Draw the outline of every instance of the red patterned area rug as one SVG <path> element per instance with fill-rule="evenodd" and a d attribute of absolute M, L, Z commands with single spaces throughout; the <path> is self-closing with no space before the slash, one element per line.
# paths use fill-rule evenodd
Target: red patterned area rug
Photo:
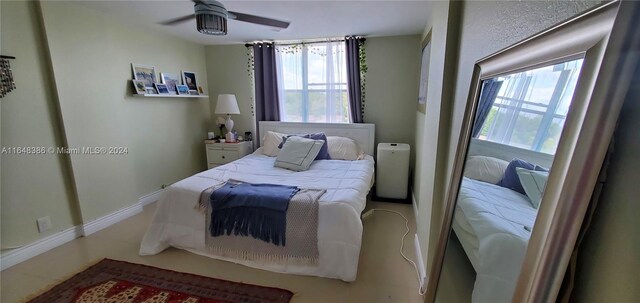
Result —
<path fill-rule="evenodd" d="M 244 303 L 289 302 L 294 294 L 287 290 L 233 282 L 196 275 L 157 268 L 149 266 L 107 259 L 103 260 L 29 301 L 31 303 L 233 303 L 240 302 Z"/>

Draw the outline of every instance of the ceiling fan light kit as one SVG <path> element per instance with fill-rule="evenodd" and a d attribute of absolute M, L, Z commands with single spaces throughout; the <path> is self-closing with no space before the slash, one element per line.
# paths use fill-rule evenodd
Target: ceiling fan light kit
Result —
<path fill-rule="evenodd" d="M 226 35 L 228 31 L 227 23 L 229 18 L 239 21 L 272 27 L 278 29 L 286 29 L 291 24 L 288 22 L 269 18 L 253 15 L 236 12 L 228 11 L 221 2 L 214 0 L 191 0 L 194 4 L 194 14 L 184 16 L 157 23 L 168 27 L 195 19 L 198 32 L 209 35 Z"/>
<path fill-rule="evenodd" d="M 227 24 L 228 12 L 224 6 L 218 1 L 208 0 L 210 1 L 199 1 L 194 4 L 197 28 L 200 33 L 211 35 L 227 35 Z"/>

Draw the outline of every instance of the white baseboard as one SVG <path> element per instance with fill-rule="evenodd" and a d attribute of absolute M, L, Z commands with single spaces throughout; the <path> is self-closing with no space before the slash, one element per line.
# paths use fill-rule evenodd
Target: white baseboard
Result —
<path fill-rule="evenodd" d="M 420 277 L 420 284 L 423 288 L 426 287 L 426 267 L 425 267 L 421 249 L 417 233 L 416 233 L 414 237 L 414 245 L 416 252 L 416 262 L 417 264 Z"/>
<path fill-rule="evenodd" d="M 143 211 L 142 204 L 139 202 L 129 206 L 121 209 L 117 211 L 84 224 L 82 225 L 83 235 L 86 236 L 90 235 L 98 231 L 108 227 L 123 220 L 142 212 Z"/>
<path fill-rule="evenodd" d="M 156 191 L 148 194 L 139 198 L 139 202 L 143 207 L 154 202 L 158 201 L 162 194 L 164 190 L 165 189 L 160 189 Z"/>
<path fill-rule="evenodd" d="M 154 202 L 158 200 L 163 192 L 162 189 L 141 197 L 137 203 L 82 225 L 72 227 L 19 248 L 13 250 L 1 256 L 0 257 L 0 270 L 4 270 L 17 264 L 50 250 L 82 236 L 87 236 L 139 213 L 142 212 L 142 207 Z"/>
<path fill-rule="evenodd" d="M 418 205 L 412 188 L 411 195 L 412 201 L 412 205 L 414 213 L 415 221 L 417 225 L 418 219 L 418 210 L 419 212 Z"/>
<path fill-rule="evenodd" d="M 79 226 L 74 226 L 53 235 L 49 236 L 27 245 L 13 250 L 1 256 L 0 257 L 0 270 L 4 270 L 17 264 L 64 244 L 82 236 L 82 228 Z"/>

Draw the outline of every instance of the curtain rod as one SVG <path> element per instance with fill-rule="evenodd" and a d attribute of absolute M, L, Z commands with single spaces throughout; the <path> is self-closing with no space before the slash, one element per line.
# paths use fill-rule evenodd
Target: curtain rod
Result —
<path fill-rule="evenodd" d="M 271 43 L 276 44 L 280 46 L 287 46 L 301 44 L 315 44 L 331 42 L 344 41 L 348 38 L 338 38 L 334 40 L 331 39 L 306 41 L 296 42 L 280 43 L 276 41 L 270 42 Z M 354 36 L 356 37 L 350 36 L 349 35 L 349 39 L 354 38 L 358 39 L 362 42 L 366 41 L 366 38 L 362 37 Z M 246 42 L 245 47 L 250 47 L 257 43 L 247 43 Z"/>
<path fill-rule="evenodd" d="M 0 58 L 5 59 L 16 59 L 15 57 L 11 56 L 0 55 Z"/>

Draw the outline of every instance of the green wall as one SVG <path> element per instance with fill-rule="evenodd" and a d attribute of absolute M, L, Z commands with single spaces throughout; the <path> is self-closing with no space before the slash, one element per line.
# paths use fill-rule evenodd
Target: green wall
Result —
<path fill-rule="evenodd" d="M 50 72 L 50 62 L 41 26 L 39 11 L 35 2 L 25 1 L 2 1 L 0 21 L 2 53 L 17 57 L 11 64 L 17 88 L 0 100 L 2 128 L 1 147 L 62 146 L 64 141 L 57 105 L 56 95 L 52 92 L 54 88 L 53 78 Z M 66 156 L 52 154 L 32 155 L 19 155 L 3 153 L 1 157 L 1 209 L 0 216 L 2 249 L 22 246 L 35 241 L 42 237 L 51 235 L 80 223 L 80 217 Z M 51 216 L 52 229 L 42 234 L 38 233 L 35 220 L 44 216 Z"/>
<path fill-rule="evenodd" d="M 368 38 L 365 45 L 369 70 L 366 77 L 365 123 L 376 123 L 376 142 L 395 142 L 410 143 L 413 148 L 415 137 L 415 112 L 417 104 L 420 50 L 419 45 L 420 35 L 376 37 Z M 217 93 L 235 93 L 239 104 L 241 114 L 231 116 L 235 123 L 234 128 L 242 132 L 254 129 L 254 118 L 252 114 L 253 92 L 250 79 L 247 70 L 247 48 L 243 45 L 215 45 L 206 47 L 207 71 L 209 78 L 209 89 L 212 95 L 211 114 L 214 118 L 221 116 L 214 113 Z"/>
<path fill-rule="evenodd" d="M 2 177 L 1 224 L 3 248 L 22 246 L 70 227 L 86 223 L 137 203 L 140 197 L 160 189 L 163 184 L 170 184 L 206 168 L 203 140 L 211 128 L 209 99 L 145 98 L 132 96 L 131 63 L 155 65 L 156 71 L 179 74 L 182 69 L 197 72 L 200 83 L 207 83 L 205 47 L 170 36 L 114 22 L 110 17 L 77 3 L 57 1 L 2 1 L 2 52 L 18 57 L 12 62 L 17 88 L 1 101 L 2 147 L 22 146 L 127 147 L 128 153 L 121 155 L 68 155 L 16 156 L 2 155 Z M 37 233 L 36 218 L 51 216 L 53 228 L 44 234 Z"/>

